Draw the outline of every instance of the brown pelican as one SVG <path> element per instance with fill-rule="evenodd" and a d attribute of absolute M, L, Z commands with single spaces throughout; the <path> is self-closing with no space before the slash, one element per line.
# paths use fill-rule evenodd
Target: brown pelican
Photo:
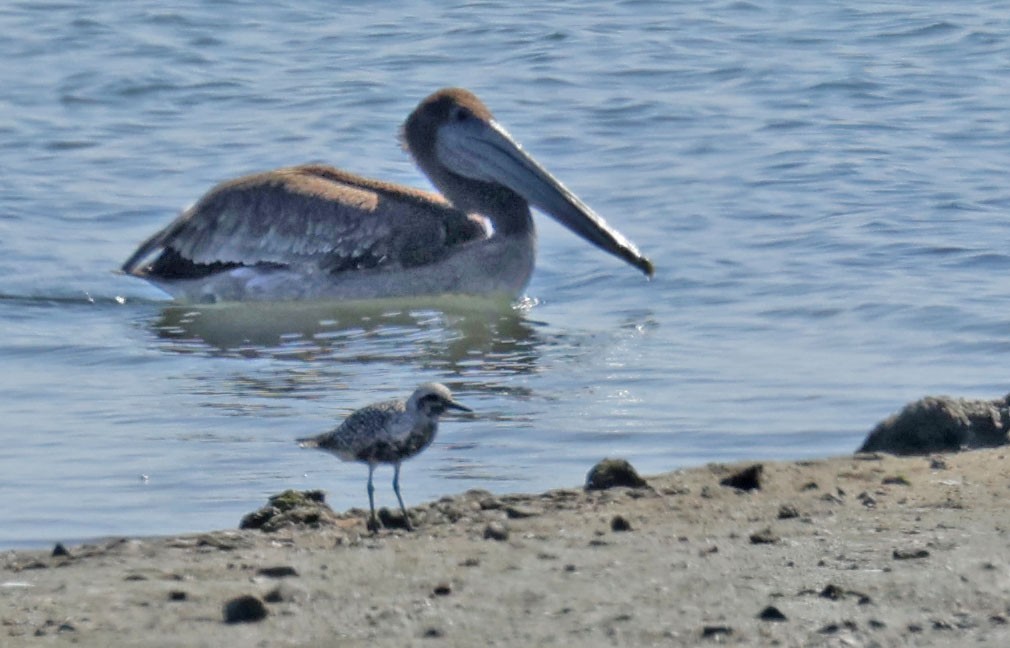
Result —
<path fill-rule="evenodd" d="M 310 299 L 363 299 L 439 294 L 518 295 L 525 287 L 533 270 L 536 236 L 529 205 L 550 215 L 588 241 L 652 276 L 652 263 L 521 148 L 479 99 L 466 89 L 441 89 L 423 100 L 408 117 L 402 129 L 402 143 L 442 195 L 361 177 L 324 165 L 303 165 L 250 175 L 219 184 L 167 226 L 143 243 L 121 268 L 125 272 L 148 280 L 182 301 L 199 302 Z"/>

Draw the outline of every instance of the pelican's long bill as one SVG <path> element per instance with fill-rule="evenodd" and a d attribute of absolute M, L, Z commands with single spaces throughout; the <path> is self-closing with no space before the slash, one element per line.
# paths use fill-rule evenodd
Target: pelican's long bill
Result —
<path fill-rule="evenodd" d="M 526 152 L 518 142 L 494 119 L 486 120 L 470 119 L 463 121 L 450 121 L 442 126 L 435 141 L 435 152 L 441 162 L 455 173 L 483 182 L 500 184 L 510 189 L 535 207 L 552 216 L 569 229 L 591 243 L 638 268 L 650 278 L 654 273 L 653 263 L 639 252 L 636 246 L 611 226 Z"/>

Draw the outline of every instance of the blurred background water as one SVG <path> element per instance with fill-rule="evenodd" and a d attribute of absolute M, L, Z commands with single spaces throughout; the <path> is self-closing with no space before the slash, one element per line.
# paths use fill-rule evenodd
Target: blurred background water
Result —
<path fill-rule="evenodd" d="M 328 2 L 7 2 L 0 10 L 0 440 L 0 546 L 30 546 L 117 534 L 156 534 L 225 528 L 284 488 L 324 488 L 335 509 L 365 505 L 365 468 L 296 448 L 293 438 L 326 430 L 355 406 L 408 393 L 422 380 L 443 380 L 476 414 L 446 421 L 433 448 L 405 465 L 402 482 L 408 504 L 479 487 L 502 493 L 578 485 L 596 459 L 625 456 L 644 473 L 737 458 L 792 458 L 850 453 L 878 420 L 926 393 L 993 398 L 1008 391 L 1010 230 L 1010 3 L 951 3 L 567 1 L 541 6 L 501 2 L 392 2 L 338 7 Z M 138 244 L 217 182 L 243 173 L 318 160 L 366 175 L 422 187 L 429 186 L 397 144 L 398 126 L 420 98 L 449 84 L 473 89 L 529 151 L 656 262 L 653 282 L 539 216 L 540 260 L 524 301 L 506 309 L 446 300 L 351 310 L 336 305 L 191 308 L 178 306 L 142 282 L 113 272 Z M 394 504 L 387 470 L 378 471 L 378 503 Z"/>

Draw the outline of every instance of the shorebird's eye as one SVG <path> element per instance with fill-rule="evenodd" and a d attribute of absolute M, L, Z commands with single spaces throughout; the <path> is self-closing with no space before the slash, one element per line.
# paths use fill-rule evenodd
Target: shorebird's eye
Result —
<path fill-rule="evenodd" d="M 451 121 L 460 122 L 467 121 L 472 116 L 468 110 L 464 108 L 459 106 L 454 106 L 450 114 Z"/>

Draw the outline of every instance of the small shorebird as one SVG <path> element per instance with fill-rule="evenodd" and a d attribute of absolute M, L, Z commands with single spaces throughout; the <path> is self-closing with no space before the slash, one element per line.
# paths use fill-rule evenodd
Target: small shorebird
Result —
<path fill-rule="evenodd" d="M 373 471 L 378 463 L 394 464 L 393 488 L 399 503 L 407 530 L 412 530 L 407 512 L 399 488 L 399 475 L 401 462 L 420 453 L 432 442 L 436 434 L 439 416 L 450 408 L 468 412 L 473 411 L 454 400 L 449 389 L 440 383 L 426 383 L 419 386 L 408 400 L 394 399 L 369 405 L 353 412 L 335 429 L 317 436 L 298 440 L 300 447 L 315 448 L 332 453 L 342 460 L 363 462 L 369 466 L 367 489 L 370 508 L 369 530 L 376 531 L 379 527 L 374 505 Z"/>
<path fill-rule="evenodd" d="M 259 173 L 219 184 L 167 226 L 142 243 L 121 270 L 151 282 L 180 300 L 189 302 L 365 299 L 447 294 L 519 296 L 533 272 L 536 238 L 530 205 L 551 216 L 585 240 L 652 276 L 654 267 L 649 259 L 522 149 L 476 96 L 460 88 L 447 88 L 424 98 L 407 119 L 401 132 L 404 146 L 441 194 L 362 177 L 328 166 L 314 163 Z"/>

